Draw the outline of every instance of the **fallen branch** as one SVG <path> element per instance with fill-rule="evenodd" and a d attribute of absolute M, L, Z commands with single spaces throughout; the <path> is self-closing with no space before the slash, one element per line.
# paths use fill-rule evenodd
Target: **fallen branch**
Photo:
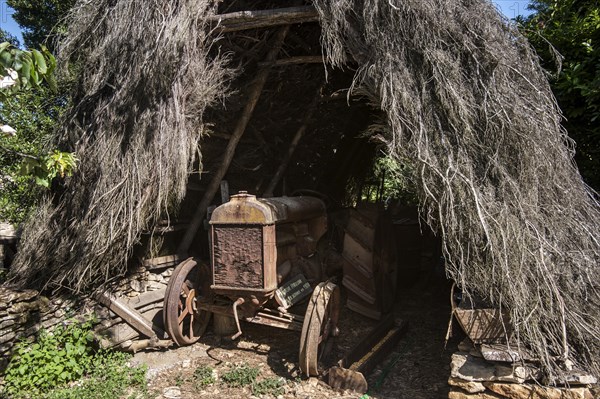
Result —
<path fill-rule="evenodd" d="M 135 353 L 143 349 L 166 349 L 172 346 L 175 343 L 171 340 L 164 340 L 148 339 L 135 341 L 129 340 L 121 344 L 120 347 L 125 351 Z"/>

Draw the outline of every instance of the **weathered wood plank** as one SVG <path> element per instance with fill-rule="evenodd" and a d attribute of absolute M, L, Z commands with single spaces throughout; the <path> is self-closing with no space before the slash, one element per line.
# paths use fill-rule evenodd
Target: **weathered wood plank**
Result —
<path fill-rule="evenodd" d="M 142 264 L 147 270 L 151 270 L 170 267 L 178 265 L 183 258 L 178 255 L 169 255 L 165 256 L 147 259 L 143 260 Z"/>
<path fill-rule="evenodd" d="M 152 322 L 148 320 L 136 310 L 132 308 L 122 300 L 110 293 L 105 292 L 96 296 L 97 301 L 105 306 L 110 310 L 119 316 L 138 331 L 148 337 L 153 338 L 157 336 L 153 326 Z"/>
<path fill-rule="evenodd" d="M 317 21 L 318 19 L 318 14 L 316 10 L 313 6 L 298 6 L 285 8 L 265 10 L 244 11 L 215 15 L 208 20 L 216 24 L 219 32 L 232 32 L 253 29 Z"/>
<path fill-rule="evenodd" d="M 126 301 L 127 305 L 137 310 L 142 308 L 149 304 L 161 301 L 163 301 L 166 292 L 166 288 L 160 290 L 154 291 L 150 291 L 143 293 L 136 297 L 131 298 Z"/>

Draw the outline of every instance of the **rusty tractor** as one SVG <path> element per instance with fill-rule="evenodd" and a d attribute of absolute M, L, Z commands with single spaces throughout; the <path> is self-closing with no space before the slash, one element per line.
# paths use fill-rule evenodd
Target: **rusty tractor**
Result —
<path fill-rule="evenodd" d="M 177 345 L 188 345 L 197 341 L 205 332 L 212 314 L 234 317 L 237 329 L 233 339 L 241 335 L 240 320 L 300 332 L 299 365 L 304 375 L 318 375 L 319 363 L 330 345 L 330 337 L 338 334 L 340 290 L 333 282 L 323 280 L 322 269 L 317 255 L 317 243 L 327 230 L 327 216 L 324 203 L 320 199 L 306 196 L 259 199 L 242 191 L 213 211 L 210 223 L 211 266 L 193 258 L 186 259 L 174 270 L 165 295 L 163 314 L 166 331 Z M 306 307 L 303 315 L 297 311 Z"/>

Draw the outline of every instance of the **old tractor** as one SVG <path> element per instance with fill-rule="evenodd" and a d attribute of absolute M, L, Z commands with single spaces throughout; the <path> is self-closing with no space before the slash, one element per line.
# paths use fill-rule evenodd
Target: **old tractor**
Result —
<path fill-rule="evenodd" d="M 339 317 L 340 290 L 333 282 L 323 280 L 322 266 L 316 254 L 319 241 L 327 230 L 327 216 L 324 203 L 320 199 L 306 196 L 259 199 L 242 191 L 213 211 L 210 221 L 209 244 L 211 248 L 211 266 L 191 257 L 176 267 L 166 290 L 163 312 L 165 329 L 177 345 L 188 345 L 197 341 L 206 330 L 212 313 L 234 318 L 237 331 L 231 338 L 235 339 L 241 335 L 241 321 L 301 332 L 298 364 L 305 375 L 317 375 L 320 360 L 328 347 L 328 338 L 338 334 L 337 322 Z"/>

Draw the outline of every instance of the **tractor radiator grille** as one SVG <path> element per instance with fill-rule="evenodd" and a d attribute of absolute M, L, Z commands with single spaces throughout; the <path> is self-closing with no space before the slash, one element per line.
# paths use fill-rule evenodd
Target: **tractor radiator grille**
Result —
<path fill-rule="evenodd" d="M 262 226 L 245 225 L 241 226 L 230 225 L 222 226 L 214 225 L 213 230 L 213 261 L 214 285 L 222 287 L 237 287 L 251 289 L 260 289 L 264 288 L 263 253 L 263 237 Z"/>

